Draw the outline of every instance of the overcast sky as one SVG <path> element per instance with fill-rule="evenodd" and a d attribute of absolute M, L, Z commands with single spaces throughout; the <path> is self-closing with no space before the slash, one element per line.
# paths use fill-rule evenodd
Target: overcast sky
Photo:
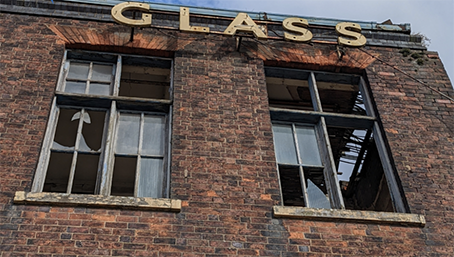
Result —
<path fill-rule="evenodd" d="M 438 52 L 451 79 L 454 79 L 454 0 L 279 0 L 189 0 L 148 0 L 148 1 L 174 4 L 188 6 L 194 6 L 243 11 L 264 12 L 276 14 L 294 15 L 302 18 L 306 17 L 329 18 L 357 21 L 368 21 L 380 23 L 390 18 L 394 24 L 410 23 L 411 27 L 412 33 L 421 33 L 431 40 L 429 50 Z"/>

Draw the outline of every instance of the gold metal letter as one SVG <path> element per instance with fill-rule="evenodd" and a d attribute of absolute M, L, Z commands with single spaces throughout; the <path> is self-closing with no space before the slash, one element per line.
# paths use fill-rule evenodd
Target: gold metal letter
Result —
<path fill-rule="evenodd" d="M 144 3 L 130 2 L 124 2 L 114 6 L 111 10 L 111 14 L 113 19 L 118 23 L 126 25 L 135 27 L 139 27 L 150 26 L 152 22 L 152 15 L 149 13 L 142 13 L 142 16 L 140 20 L 138 20 L 127 18 L 121 14 L 125 11 L 130 10 L 149 11 L 149 5 Z"/>
<path fill-rule="evenodd" d="M 256 38 L 261 39 L 267 39 L 267 36 L 259 27 L 249 16 L 248 14 L 244 13 L 239 13 L 237 16 L 231 23 L 224 32 L 224 34 L 231 35 L 235 35 L 237 31 L 251 33 L 253 33 Z"/>
<path fill-rule="evenodd" d="M 307 29 L 308 23 L 306 19 L 298 18 L 288 18 L 283 21 L 283 28 L 288 31 L 296 33 L 294 34 L 290 34 L 286 32 L 284 32 L 284 36 L 286 40 L 294 41 L 299 42 L 306 42 L 311 40 L 313 36 L 311 32 Z M 295 26 L 298 25 L 300 26 Z M 297 34 L 299 35 L 294 35 Z"/>
<path fill-rule="evenodd" d="M 189 8 L 185 7 L 180 7 L 180 30 L 184 31 L 195 32 L 200 32 L 207 33 L 210 31 L 209 28 L 210 27 L 191 26 L 190 25 L 190 15 Z"/>
<path fill-rule="evenodd" d="M 338 39 L 338 43 L 341 45 L 352 46 L 356 46 L 358 47 L 363 46 L 366 44 L 367 40 L 360 32 L 361 32 L 361 28 L 359 24 L 347 22 L 341 22 L 336 25 L 336 32 L 339 34 Z"/>

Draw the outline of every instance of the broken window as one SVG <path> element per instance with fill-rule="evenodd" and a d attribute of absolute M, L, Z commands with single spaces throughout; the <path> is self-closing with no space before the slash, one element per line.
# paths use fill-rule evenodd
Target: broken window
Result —
<path fill-rule="evenodd" d="M 49 192 L 73 194 L 91 194 L 157 198 L 168 197 L 169 177 L 169 116 L 171 105 L 171 60 L 166 59 L 71 51 L 67 51 L 65 57 L 54 102 L 37 172 L 32 192 Z"/>
<path fill-rule="evenodd" d="M 355 75 L 305 71 L 293 69 L 266 67 L 265 71 L 273 129 L 274 144 L 283 204 L 287 206 L 301 206 L 313 208 L 367 210 L 395 212 L 406 212 L 400 193 L 400 189 L 395 178 L 395 170 L 391 163 L 374 109 L 363 79 L 359 76 Z"/>

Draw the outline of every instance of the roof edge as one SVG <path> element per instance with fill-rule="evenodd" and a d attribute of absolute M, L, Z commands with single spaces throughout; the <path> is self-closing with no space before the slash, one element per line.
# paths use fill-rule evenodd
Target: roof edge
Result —
<path fill-rule="evenodd" d="M 321 18 L 302 16 L 297 16 L 306 19 L 310 25 L 314 25 L 335 27 L 339 22 L 353 22 L 359 24 L 361 28 L 366 30 L 389 31 L 407 33 L 411 33 L 411 27 L 409 23 L 401 24 L 393 24 L 389 25 L 385 24 L 379 24 L 376 22 L 370 22 L 346 20 L 337 19 Z M 291 17 L 295 17 L 295 15 L 272 14 L 263 12 L 254 12 L 234 10 L 225 10 L 210 8 L 190 6 L 185 6 L 191 8 L 191 13 L 195 14 L 213 16 L 218 16 L 231 18 L 235 18 L 239 12 L 246 12 L 252 19 L 259 20 L 265 20 L 281 22 L 287 18 Z M 73 2 L 98 5 L 107 6 L 113 6 L 126 1 L 114 0 L 59 0 L 63 2 Z M 158 3 L 148 3 L 152 10 L 175 12 L 180 12 L 179 8 L 181 5 Z M 140 2 L 147 3 L 146 1 L 142 1 Z"/>

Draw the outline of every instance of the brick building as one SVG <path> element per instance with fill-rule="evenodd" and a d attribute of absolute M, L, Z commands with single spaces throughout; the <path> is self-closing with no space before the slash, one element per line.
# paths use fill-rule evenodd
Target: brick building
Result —
<path fill-rule="evenodd" d="M 409 24 L 379 24 L 318 19 L 312 20 L 260 13 L 245 13 L 159 4 L 138 4 L 132 9 L 116 0 L 88 1 L 0 0 L 0 81 L 1 85 L 0 140 L 0 256 L 386 256 L 454 256 L 454 130 L 454 91 L 437 53 L 427 51 L 418 36 L 411 36 Z"/>

